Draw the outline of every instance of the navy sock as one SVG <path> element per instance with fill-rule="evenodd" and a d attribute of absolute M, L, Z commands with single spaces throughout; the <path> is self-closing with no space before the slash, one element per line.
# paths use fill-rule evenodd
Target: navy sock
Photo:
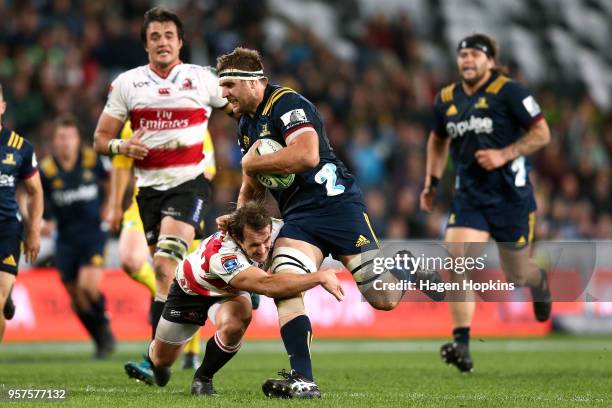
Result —
<path fill-rule="evenodd" d="M 470 327 L 458 327 L 453 330 L 453 337 L 455 342 L 459 343 L 464 344 L 469 347 L 470 333 Z"/>
<path fill-rule="evenodd" d="M 165 305 L 165 303 L 158 300 L 153 300 L 150 311 L 151 316 L 152 334 L 152 339 L 155 339 L 155 333 Z"/>
<path fill-rule="evenodd" d="M 287 352 L 289 356 L 290 365 L 295 371 L 311 381 L 313 380 L 311 357 L 310 356 L 310 344 L 312 333 L 312 328 L 309 318 L 305 315 L 301 315 L 286 323 L 281 329 L 281 336 Z"/>
<path fill-rule="evenodd" d="M 195 373 L 194 378 L 212 379 L 215 373 L 221 369 L 238 351 L 240 345 L 232 348 L 228 348 L 219 344 L 218 334 L 216 332 L 208 341 L 206 347 L 204 358 L 202 363 Z"/>

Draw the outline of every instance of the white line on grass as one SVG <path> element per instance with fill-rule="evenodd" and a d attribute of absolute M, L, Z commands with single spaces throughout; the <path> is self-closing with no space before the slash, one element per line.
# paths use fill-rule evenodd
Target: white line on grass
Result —
<path fill-rule="evenodd" d="M 558 352 L 593 351 L 612 352 L 612 342 L 603 340 L 540 339 L 528 339 L 526 340 L 489 340 L 483 341 L 473 340 L 471 344 L 472 350 L 478 352 L 534 352 L 551 351 Z M 313 342 L 312 351 L 316 353 L 360 353 L 429 352 L 437 352 L 444 340 L 424 340 L 386 341 L 364 340 L 360 341 L 350 340 L 322 340 Z M 93 352 L 93 346 L 87 342 L 47 342 L 43 343 L 4 343 L 0 348 L 0 359 L 9 357 L 15 353 L 60 353 L 65 352 L 88 353 Z M 240 353 L 284 353 L 284 347 L 280 341 L 246 341 Z M 147 342 L 119 342 L 117 351 L 140 353 L 146 348 Z"/>

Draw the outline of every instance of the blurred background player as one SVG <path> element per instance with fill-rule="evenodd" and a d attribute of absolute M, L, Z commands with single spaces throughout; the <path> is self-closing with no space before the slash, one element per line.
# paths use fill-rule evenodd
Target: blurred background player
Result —
<path fill-rule="evenodd" d="M 531 183 L 528 176 L 530 166 L 526 156 L 537 151 L 550 142 L 550 131 L 538 104 L 528 90 L 503 74 L 503 68 L 496 66 L 497 47 L 494 40 L 485 34 L 475 34 L 466 37 L 459 42 L 457 49 L 457 65 L 461 80 L 443 88 L 435 99 L 433 128 L 428 141 L 425 186 L 420 198 L 421 209 L 432 212 L 438 184 L 445 167 L 449 150 L 456 170 L 455 195 L 452 202 L 445 239 L 453 256 L 473 255 L 468 243 L 485 243 L 492 237 L 497 241 L 501 265 L 509 281 L 530 288 L 534 302 L 534 313 L 538 321 L 548 320 L 551 310 L 551 301 L 546 275 L 530 257 L 534 230 L 536 204 Z M 472 371 L 473 363 L 469 350 L 470 326 L 475 308 L 474 293 L 453 293 L 450 306 L 454 328 L 453 332 L 454 342 L 443 345 L 441 351 L 443 360 L 464 372 Z M 452 280 L 461 281 L 464 277 L 451 271 Z"/>
<path fill-rule="evenodd" d="M 177 357 L 183 344 L 204 325 L 209 315 L 217 330 L 207 343 L 205 356 L 202 364 L 195 373 L 190 392 L 195 395 L 217 395 L 212 383 L 214 375 L 240 350 L 243 336 L 251 320 L 252 306 L 248 292 L 259 293 L 274 298 L 288 298 L 319 285 L 332 294 L 339 302 L 343 297 L 342 287 L 336 275 L 339 270 L 329 269 L 306 274 L 267 274 L 271 249 L 282 225 L 282 221 L 273 219 L 263 205 L 250 201 L 235 211 L 228 220 L 228 233 L 217 232 L 209 237 L 179 265 L 155 338 L 149 348 L 149 356 L 154 368 L 155 382 L 164 387 L 170 378 L 170 367 Z"/>
<path fill-rule="evenodd" d="M 155 275 L 149 259 L 149 251 L 144 233 L 144 228 L 140 216 L 136 199 L 139 190 L 134 186 L 132 174 L 133 159 L 122 155 L 115 155 L 112 159 L 110 194 L 108 202 L 107 220 L 112 231 L 120 231 L 119 242 L 119 254 L 121 266 L 132 279 L 146 287 L 154 299 L 156 290 L 155 281 Z M 216 173 L 213 142 L 209 130 L 206 130 L 203 145 L 205 160 L 204 177 L 210 184 Z M 183 368 L 189 369 L 198 367 L 198 355 L 200 350 L 199 335 L 197 331 L 184 348 Z M 121 139 L 126 141 L 134 135 L 128 120 L 121 131 Z M 193 240 L 188 252 L 190 253 L 198 247 L 200 240 Z M 129 204 L 124 203 L 129 196 Z M 127 191 L 132 193 L 126 196 Z M 127 210 L 123 211 L 128 204 Z"/>
<path fill-rule="evenodd" d="M 109 167 L 108 159 L 97 156 L 91 147 L 82 147 L 77 122 L 72 116 L 63 116 L 56 120 L 52 141 L 52 154 L 41 161 L 40 166 L 42 183 L 45 196 L 45 219 L 56 221 L 46 223 L 44 230 L 47 235 L 55 228 L 55 264 L 60 272 L 62 281 L 69 295 L 74 309 L 79 319 L 95 343 L 95 358 L 104 359 L 114 350 L 115 342 L 106 312 L 105 299 L 99 288 L 104 262 L 104 251 L 107 234 L 102 228 L 102 212 Z"/>
<path fill-rule="evenodd" d="M 2 115 L 6 112 L 7 105 L 4 99 L 2 85 L 0 84 L 0 234 L 0 311 L 0 343 L 2 340 L 5 327 L 5 319 L 9 320 L 14 316 L 15 308 L 10 296 L 17 274 L 22 244 L 26 261 L 33 262 L 38 255 L 40 247 L 40 230 L 42 222 L 43 206 L 43 193 L 33 146 L 26 139 L 2 125 Z M 27 213 L 25 219 L 25 235 L 16 197 L 16 189 L 19 182 L 23 183 L 27 197 Z"/>
<path fill-rule="evenodd" d="M 335 155 L 328 139 L 321 114 L 311 102 L 290 88 L 269 84 L 259 53 L 254 50 L 239 47 L 217 59 L 217 67 L 223 94 L 241 116 L 238 131 L 238 141 L 243 153 L 242 164 L 243 174 L 242 185 L 238 199 L 238 208 L 255 197 L 262 197 L 266 190 L 255 178 L 258 173 L 275 174 L 295 174 L 295 181 L 285 190 L 269 190 L 278 203 L 284 223 L 275 245 L 271 273 L 307 273 L 317 271 L 325 257 L 331 254 L 351 272 L 359 290 L 370 305 L 379 310 L 392 310 L 403 296 L 403 291 L 374 290 L 372 281 L 395 282 L 399 279 L 410 280 L 417 277 L 404 270 L 373 272 L 374 257 L 380 256 L 378 240 L 372 228 L 361 191 L 354 177 Z M 281 336 L 290 360 L 291 370 L 284 379 L 267 381 L 263 386 L 267 396 L 282 398 L 319 398 L 321 393 L 313 378 L 310 350 L 312 327 L 304 307 L 303 294 L 294 297 L 276 300 Z M 261 138 L 270 138 L 287 147 L 271 154 L 260 155 L 255 152 Z"/>
<path fill-rule="evenodd" d="M 94 147 L 99 153 L 107 155 L 122 154 L 135 160 L 134 165 L 139 190 L 137 200 L 147 242 L 153 257 L 153 267 L 156 277 L 156 292 L 151 308 L 153 338 L 177 265 L 186 254 L 193 239 L 203 236 L 204 214 L 210 200 L 210 187 L 203 174 L 205 164 L 204 160 L 202 136 L 206 130 L 213 108 L 222 109 L 232 115 L 232 108 L 222 96 L 214 70 L 196 65 L 182 63 L 178 56 L 183 44 L 184 32 L 182 22 L 176 14 L 162 8 L 156 7 L 146 12 L 141 29 L 141 37 L 150 63 L 125 72 L 113 80 L 105 109 L 100 116 L 94 135 Z M 128 118 L 135 133 L 132 138 L 125 140 L 115 138 Z M 142 361 L 143 369 L 149 369 L 147 361 Z"/>

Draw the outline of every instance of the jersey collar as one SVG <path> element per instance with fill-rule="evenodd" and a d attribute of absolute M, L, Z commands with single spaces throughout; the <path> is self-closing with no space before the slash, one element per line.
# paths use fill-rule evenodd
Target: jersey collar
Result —
<path fill-rule="evenodd" d="M 255 116 L 259 116 L 260 115 L 270 96 L 273 91 L 279 87 L 268 84 L 266 86 L 262 100 L 258 106 L 256 110 Z"/>
<path fill-rule="evenodd" d="M 148 64 L 148 67 L 151 73 L 152 73 L 161 79 L 168 79 L 168 78 L 174 69 L 178 66 L 182 64 L 182 60 L 181 62 L 180 60 L 170 68 L 165 75 L 153 67 L 152 64 Z"/>
<path fill-rule="evenodd" d="M 472 95 L 468 95 L 465 91 L 462 85 L 462 81 L 459 81 L 459 87 L 461 91 L 466 97 L 470 97 L 476 95 L 480 93 L 488 87 L 499 75 L 499 73 L 495 72 L 491 72 L 491 74 L 490 78 L 477 89 Z"/>

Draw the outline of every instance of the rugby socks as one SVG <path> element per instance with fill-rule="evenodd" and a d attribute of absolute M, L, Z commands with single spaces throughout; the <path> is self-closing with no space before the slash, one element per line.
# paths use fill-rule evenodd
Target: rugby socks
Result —
<path fill-rule="evenodd" d="M 241 343 L 235 346 L 227 346 L 223 344 L 220 338 L 218 330 L 208 341 L 206 347 L 204 358 L 202 363 L 195 373 L 194 378 L 208 379 L 209 380 L 213 378 L 214 374 L 220 370 L 238 351 L 241 347 Z"/>
<path fill-rule="evenodd" d="M 310 344 L 312 336 L 312 328 L 309 318 L 305 315 L 300 315 L 287 323 L 281 327 L 281 336 L 288 354 L 291 368 L 308 380 L 313 381 L 312 366 L 310 354 Z"/>
<path fill-rule="evenodd" d="M 129 276 L 135 281 L 141 284 L 146 287 L 149 291 L 152 297 L 154 297 L 156 293 L 156 288 L 155 275 L 152 266 L 149 262 L 144 262 L 140 268 L 136 272 Z"/>
<path fill-rule="evenodd" d="M 157 327 L 163 311 L 165 304 L 165 300 L 162 300 L 157 296 L 153 299 L 150 310 L 150 314 L 152 329 L 152 338 L 154 340 Z"/>
<path fill-rule="evenodd" d="M 184 348 L 184 353 L 186 354 L 188 353 L 199 354 L 200 350 L 200 330 L 198 330 L 194 335 L 189 342 L 187 342 Z"/>
<path fill-rule="evenodd" d="M 103 294 L 100 294 L 97 301 L 91 301 L 91 305 L 90 309 L 86 311 L 78 310 L 76 312 L 80 320 L 96 344 L 101 344 L 103 340 L 102 337 L 109 324 L 109 320 L 106 316 L 105 305 L 105 298 Z"/>
<path fill-rule="evenodd" d="M 457 343 L 464 344 L 469 347 L 470 333 L 470 327 L 458 327 L 453 330 L 453 337 L 455 342 Z"/>

